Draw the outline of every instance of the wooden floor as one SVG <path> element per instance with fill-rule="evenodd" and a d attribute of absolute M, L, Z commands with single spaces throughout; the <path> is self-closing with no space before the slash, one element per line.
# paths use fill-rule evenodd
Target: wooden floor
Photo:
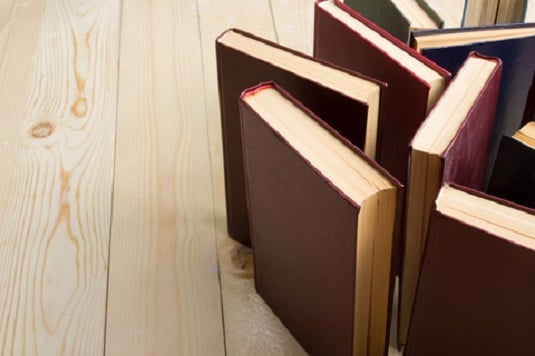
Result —
<path fill-rule="evenodd" d="M 222 159 L 214 47 L 214 38 L 228 27 L 238 27 L 305 52 L 312 51 L 312 0 L 0 0 L 0 355 L 240 355 L 297 355 L 305 353 L 253 290 L 251 252 L 230 240 L 225 232 Z M 443 14 L 449 26 L 456 26 L 462 9 L 462 0 L 428 0 Z M 534 18 L 533 0 L 528 17 Z"/>

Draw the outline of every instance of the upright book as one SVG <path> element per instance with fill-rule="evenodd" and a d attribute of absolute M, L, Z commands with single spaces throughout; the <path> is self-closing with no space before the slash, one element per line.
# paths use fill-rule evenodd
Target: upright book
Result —
<path fill-rule="evenodd" d="M 535 90 L 530 88 L 535 80 L 535 24 L 530 24 L 520 24 L 473 28 L 455 29 L 447 29 L 436 31 L 420 31 L 414 33 L 413 47 L 429 58 L 448 70 L 453 74 L 457 72 L 468 54 L 472 51 L 476 51 L 485 55 L 499 57 L 503 63 L 503 72 L 492 142 L 489 157 L 488 167 L 492 169 L 502 134 L 512 135 L 519 129 L 524 118 L 524 123 L 532 118 L 526 119 L 529 115 L 533 116 L 535 105 Z M 490 176 L 490 170 L 486 175 L 487 181 Z"/>
<path fill-rule="evenodd" d="M 411 144 L 409 173 L 405 214 L 405 227 L 399 310 L 399 340 L 402 345 L 406 338 L 425 241 L 429 217 L 433 203 L 443 182 L 453 182 L 477 189 L 483 189 L 489 147 L 494 118 L 501 73 L 501 63 L 499 59 L 484 57 L 472 52 L 450 85 L 417 132 Z"/>
<path fill-rule="evenodd" d="M 406 183 L 408 150 L 409 143 L 419 126 L 444 90 L 449 80 L 449 73 L 389 34 L 350 8 L 338 1 L 318 1 L 315 8 L 314 51 L 315 56 L 350 69 L 355 70 L 388 83 L 386 102 L 386 112 L 379 130 L 377 150 L 377 161 L 403 183 Z"/>
<path fill-rule="evenodd" d="M 527 209 L 479 192 L 457 186 L 445 185 L 440 191 L 431 220 L 425 254 L 407 344 L 404 355 L 408 356 L 447 355 L 533 355 L 535 340 L 533 336 L 535 329 L 535 285 L 532 280 L 535 273 L 535 210 Z"/>
<path fill-rule="evenodd" d="M 385 30 L 398 39 L 403 42 L 408 43 L 412 31 L 418 29 L 431 29 L 442 28 L 444 22 L 428 3 L 424 0 L 347 0 L 343 2 Z"/>
<path fill-rule="evenodd" d="M 241 91 L 262 81 L 274 80 L 283 85 L 298 99 L 345 137 L 372 157 L 375 156 L 376 137 L 382 111 L 381 107 L 384 84 L 372 79 L 282 47 L 239 30 L 228 30 L 217 39 L 216 46 L 223 146 L 227 219 L 227 228 L 230 236 L 246 245 L 250 245 L 249 226 L 246 203 L 242 149 L 242 141 L 239 120 L 238 100 Z"/>
<path fill-rule="evenodd" d="M 535 122 L 531 121 L 518 131 L 512 137 L 505 134 L 502 139 L 487 192 L 492 195 L 535 209 Z"/>
<path fill-rule="evenodd" d="M 337 355 L 385 355 L 387 344 L 394 275 L 392 265 L 395 257 L 394 238 L 399 215 L 400 184 L 383 169 L 287 93 L 273 84 L 264 84 L 243 93 L 241 103 L 241 119 L 248 199 L 253 245 L 256 289 L 295 337 L 310 354 Z"/>

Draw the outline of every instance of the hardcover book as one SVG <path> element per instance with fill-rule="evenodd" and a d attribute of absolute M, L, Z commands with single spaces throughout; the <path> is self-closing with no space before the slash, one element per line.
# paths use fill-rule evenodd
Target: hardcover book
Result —
<path fill-rule="evenodd" d="M 350 8 L 338 1 L 318 1 L 315 9 L 314 56 L 362 73 L 388 83 L 386 102 L 386 112 L 379 129 L 377 151 L 377 161 L 403 183 L 406 183 L 409 144 L 416 131 L 445 88 L 449 80 L 449 73 L 389 34 Z"/>
<path fill-rule="evenodd" d="M 444 22 L 428 3 L 424 0 L 347 0 L 343 2 L 401 41 L 406 43 L 410 40 L 411 32 L 417 29 L 431 29 L 442 28 Z"/>
<path fill-rule="evenodd" d="M 492 195 L 535 209 L 535 122 L 532 121 L 527 124 L 511 137 L 506 135 L 502 139 L 487 192 Z"/>
<path fill-rule="evenodd" d="M 443 182 L 452 182 L 483 190 L 490 139 L 495 117 L 495 111 L 501 72 L 501 63 L 499 59 L 486 57 L 472 52 L 448 88 L 417 132 L 411 144 L 410 162 L 405 213 L 405 227 L 399 310 L 399 342 L 403 345 L 406 338 L 415 293 L 431 208 Z"/>
<path fill-rule="evenodd" d="M 535 285 L 532 280 L 535 273 L 535 211 L 473 190 L 452 185 L 445 185 L 440 192 L 432 215 L 407 345 L 404 352 L 405 356 L 449 355 L 532 355 L 535 348 L 534 328 L 535 322 Z"/>
<path fill-rule="evenodd" d="M 248 198 L 255 268 L 255 288 L 309 354 L 354 355 L 382 355 L 386 354 L 394 277 L 395 231 L 399 216 L 400 185 L 383 169 L 287 93 L 273 84 L 263 84 L 243 93 L 241 103 L 241 118 Z"/>
<path fill-rule="evenodd" d="M 227 219 L 227 228 L 230 236 L 246 245 L 250 245 L 249 226 L 246 203 L 242 148 L 238 103 L 240 93 L 245 89 L 264 81 L 273 80 L 283 85 L 299 100 L 322 118 L 337 131 L 367 153 L 371 157 L 375 157 L 377 127 L 381 125 L 382 105 L 385 85 L 375 80 L 282 47 L 239 30 L 228 30 L 217 39 L 216 46 L 223 146 Z"/>
<path fill-rule="evenodd" d="M 522 122 L 532 121 L 535 105 L 535 92 L 533 84 L 535 80 L 535 24 L 512 24 L 487 27 L 456 29 L 446 29 L 435 31 L 419 31 L 414 33 L 413 46 L 427 57 L 454 74 L 458 71 L 468 54 L 472 51 L 476 51 L 485 55 L 499 57 L 503 63 L 503 72 L 500 90 L 495 124 L 489 157 L 488 168 L 492 169 L 500 141 L 503 135 L 512 135 L 522 126 Z M 490 170 L 486 174 L 486 181 L 490 176 Z"/>

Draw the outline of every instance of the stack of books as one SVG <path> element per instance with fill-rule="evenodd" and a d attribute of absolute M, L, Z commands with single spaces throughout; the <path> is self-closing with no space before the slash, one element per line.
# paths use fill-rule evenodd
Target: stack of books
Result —
<path fill-rule="evenodd" d="M 217 38 L 216 46 L 223 141 L 228 231 L 231 237 L 253 248 L 256 289 L 309 354 L 358 355 L 380 355 L 387 354 L 395 281 L 400 278 L 398 340 L 407 355 L 474 354 L 522 354 L 533 349 L 530 336 L 535 324 L 535 310 L 530 303 L 535 291 L 528 279 L 535 266 L 535 212 L 534 208 L 535 126 L 535 24 L 511 24 L 476 28 L 442 29 L 442 20 L 423 2 L 359 1 L 343 3 L 337 0 L 315 2 L 313 56 L 308 56 L 237 29 L 229 29 Z M 376 16 L 388 13 L 386 23 L 400 23 L 402 30 L 384 29 Z"/>

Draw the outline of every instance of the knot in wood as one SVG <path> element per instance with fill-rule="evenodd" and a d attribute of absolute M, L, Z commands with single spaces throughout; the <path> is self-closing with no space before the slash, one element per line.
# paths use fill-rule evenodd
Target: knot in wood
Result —
<path fill-rule="evenodd" d="M 32 127 L 30 131 L 31 136 L 35 138 L 45 138 L 50 136 L 54 131 L 54 125 L 50 122 L 39 122 L 32 126 Z"/>
<path fill-rule="evenodd" d="M 80 118 L 85 116 L 87 112 L 88 107 L 87 103 L 87 99 L 83 97 L 79 97 L 76 101 L 71 107 L 71 111 L 76 117 Z"/>
<path fill-rule="evenodd" d="M 240 246 L 233 249 L 231 253 L 231 259 L 234 266 L 242 270 L 252 269 L 253 265 L 253 261 L 252 250 L 249 248 Z"/>

